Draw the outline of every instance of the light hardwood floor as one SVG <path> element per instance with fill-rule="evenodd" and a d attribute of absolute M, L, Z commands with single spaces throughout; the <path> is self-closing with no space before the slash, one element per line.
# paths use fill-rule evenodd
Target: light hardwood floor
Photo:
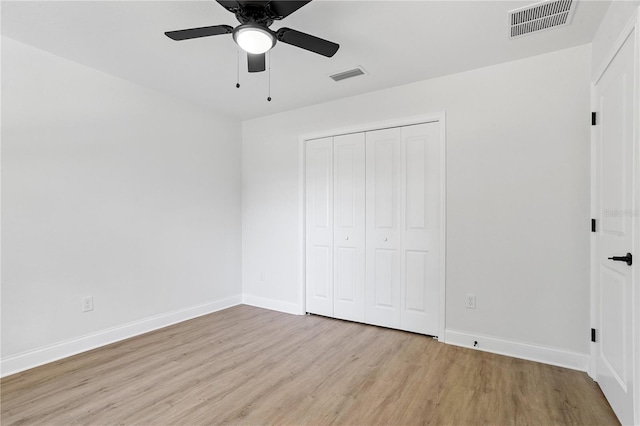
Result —
<path fill-rule="evenodd" d="M 1 382 L 1 419 L 4 426 L 22 424 L 81 425 L 142 424 L 152 425 L 243 424 L 373 424 L 396 425 L 429 424 L 469 425 L 552 424 L 602 425 L 619 423 L 597 386 L 585 373 L 442 344 L 425 336 L 315 316 L 294 316 L 247 306 L 238 306 L 101 348 L 5 378 Z"/>

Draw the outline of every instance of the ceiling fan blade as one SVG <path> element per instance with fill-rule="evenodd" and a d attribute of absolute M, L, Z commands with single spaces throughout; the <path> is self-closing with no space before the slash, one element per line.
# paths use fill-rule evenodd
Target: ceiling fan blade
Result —
<path fill-rule="evenodd" d="M 219 25 L 215 26 L 203 27 L 196 28 L 172 31 L 165 32 L 165 35 L 172 39 L 177 41 L 196 38 L 218 35 L 232 33 L 233 31 L 233 27 L 226 25 Z"/>
<path fill-rule="evenodd" d="M 269 3 L 269 7 L 273 14 L 275 19 L 282 19 L 286 17 L 305 5 L 312 0 L 301 1 L 285 0 L 273 0 Z"/>
<path fill-rule="evenodd" d="M 260 54 L 255 54 L 247 53 L 248 63 L 248 71 L 252 73 L 255 72 L 260 72 L 265 71 L 266 67 L 265 55 L 264 53 Z"/>
<path fill-rule="evenodd" d="M 340 46 L 337 44 L 320 38 L 285 27 L 286 28 L 280 28 L 277 32 L 277 39 L 282 42 L 288 44 L 328 57 L 332 57 L 336 53 Z"/>

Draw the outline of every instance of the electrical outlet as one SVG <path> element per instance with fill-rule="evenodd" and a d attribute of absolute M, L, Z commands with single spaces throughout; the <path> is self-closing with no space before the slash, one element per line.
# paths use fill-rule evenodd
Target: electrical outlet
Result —
<path fill-rule="evenodd" d="M 468 293 L 466 296 L 465 307 L 469 309 L 475 309 L 476 307 L 476 298 L 475 294 Z"/>
<path fill-rule="evenodd" d="M 87 297 L 83 297 L 82 300 L 82 312 L 86 312 L 94 310 L 93 309 L 93 296 L 89 296 Z"/>
<path fill-rule="evenodd" d="M 265 281 L 265 274 L 266 273 L 262 272 L 260 274 L 260 281 Z"/>

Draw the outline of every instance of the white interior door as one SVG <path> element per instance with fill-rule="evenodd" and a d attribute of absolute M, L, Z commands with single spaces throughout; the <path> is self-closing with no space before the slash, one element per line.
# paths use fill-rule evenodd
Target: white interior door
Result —
<path fill-rule="evenodd" d="M 334 316 L 334 289 L 333 282 L 334 274 L 333 251 L 333 210 L 334 206 L 333 185 L 333 137 L 307 141 L 306 154 L 306 245 L 305 249 L 306 265 L 305 273 L 306 285 L 306 308 L 307 312 L 328 316 Z"/>
<path fill-rule="evenodd" d="M 334 137 L 334 296 L 334 317 L 356 321 L 364 322 L 365 268 L 365 137 L 364 132 Z"/>
<path fill-rule="evenodd" d="M 633 253 L 634 187 L 639 182 L 634 182 L 634 157 L 639 156 L 634 151 L 634 136 L 633 127 L 638 111 L 634 111 L 635 78 L 634 74 L 635 34 L 631 33 L 595 87 L 596 110 L 598 119 L 595 142 L 595 205 L 599 224 L 595 240 L 596 265 L 595 269 L 594 302 L 596 323 L 596 379 L 622 424 L 633 424 L 633 408 L 634 392 L 633 373 L 632 272 L 637 266 L 610 259 L 614 256 L 620 258 Z"/>
<path fill-rule="evenodd" d="M 367 323 L 400 329 L 401 317 L 401 225 L 401 144 L 402 132 L 401 128 L 391 128 L 366 133 L 366 289 L 365 318 Z"/>
<path fill-rule="evenodd" d="M 402 128 L 402 172 L 401 227 L 402 231 L 401 240 L 401 329 L 426 334 L 439 335 L 439 323 L 440 249 L 441 215 L 440 194 L 442 184 L 440 166 L 440 122 L 431 122 Z"/>

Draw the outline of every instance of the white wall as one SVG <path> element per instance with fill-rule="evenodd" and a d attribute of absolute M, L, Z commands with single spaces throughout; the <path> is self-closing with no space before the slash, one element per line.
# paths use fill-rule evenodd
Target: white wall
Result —
<path fill-rule="evenodd" d="M 446 328 L 585 354 L 589 352 L 589 225 L 590 45 L 380 91 L 244 122 L 243 127 L 242 172 L 242 245 L 243 291 L 246 300 L 295 311 L 302 301 L 299 260 L 300 223 L 299 208 L 299 163 L 298 138 L 300 134 L 447 110 L 447 281 Z M 477 310 L 464 309 L 464 296 L 468 291 L 477 294 Z"/>
<path fill-rule="evenodd" d="M 157 316 L 214 302 L 240 300 L 241 287 L 240 246 L 241 126 L 237 121 L 217 116 L 191 105 L 3 37 L 2 52 L 2 360 L 15 355 Z M 92 295 L 95 299 L 95 311 L 81 314 L 81 297 Z"/>

